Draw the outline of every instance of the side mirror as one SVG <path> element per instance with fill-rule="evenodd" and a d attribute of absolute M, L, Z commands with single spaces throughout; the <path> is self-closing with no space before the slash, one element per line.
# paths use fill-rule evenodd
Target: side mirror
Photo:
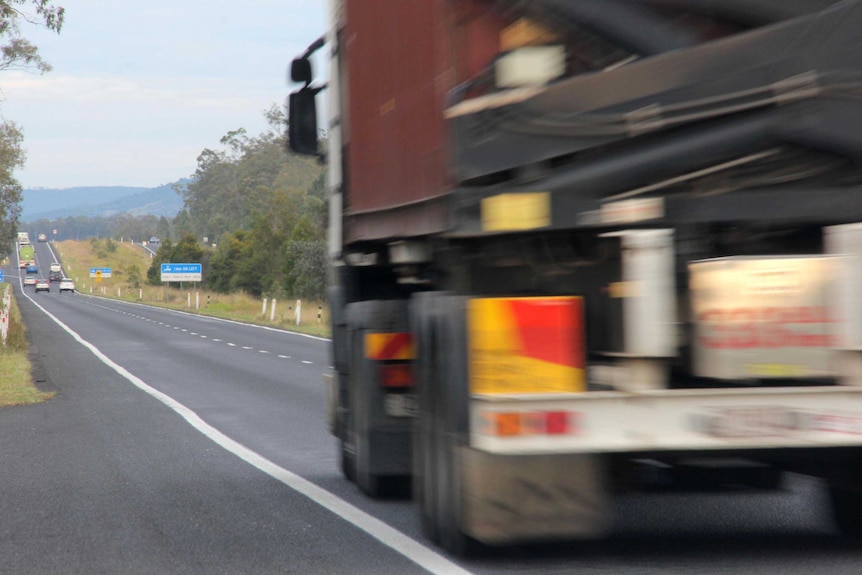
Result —
<path fill-rule="evenodd" d="M 319 90 L 306 87 L 290 94 L 289 99 L 288 132 L 288 141 L 290 149 L 299 154 L 314 155 L 319 155 L 318 142 L 317 115 L 315 97 Z"/>
<path fill-rule="evenodd" d="M 313 74 L 310 59 L 303 57 L 292 60 L 290 74 L 291 81 L 297 83 L 301 83 L 307 86 L 312 82 Z"/>

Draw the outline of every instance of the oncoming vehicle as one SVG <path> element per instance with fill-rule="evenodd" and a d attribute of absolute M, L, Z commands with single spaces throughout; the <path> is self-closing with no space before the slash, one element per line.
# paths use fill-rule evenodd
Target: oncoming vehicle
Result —
<path fill-rule="evenodd" d="M 45 291 L 50 293 L 50 283 L 45 279 L 43 278 L 36 281 L 35 286 L 35 292 L 37 293 L 41 291 Z"/>
<path fill-rule="evenodd" d="M 46 234 L 42 233 L 38 234 L 37 238 L 39 242 L 47 242 L 47 238 Z"/>
<path fill-rule="evenodd" d="M 61 278 L 59 285 L 59 292 L 62 293 L 65 291 L 75 292 L 75 285 L 74 281 L 70 278 Z"/>
<path fill-rule="evenodd" d="M 23 281 L 23 284 L 26 286 L 31 285 L 35 285 L 36 283 L 36 278 L 32 276 L 26 276 Z"/>
<path fill-rule="evenodd" d="M 154 236 L 149 239 L 149 243 L 152 244 L 157 244 L 159 243 L 159 239 L 156 237 Z"/>

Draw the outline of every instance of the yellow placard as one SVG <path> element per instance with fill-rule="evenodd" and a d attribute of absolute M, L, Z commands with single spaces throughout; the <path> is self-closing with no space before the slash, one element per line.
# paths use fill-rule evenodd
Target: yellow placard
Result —
<path fill-rule="evenodd" d="M 482 230 L 489 232 L 530 230 L 549 226 L 551 222 L 550 207 L 550 192 L 532 192 L 530 193 L 519 193 L 503 194 L 483 199 L 481 203 Z"/>
<path fill-rule="evenodd" d="M 580 297 L 538 297 L 534 298 L 477 298 L 468 302 L 468 321 L 469 377 L 472 392 L 489 394 L 581 392 L 585 390 L 585 373 L 583 359 L 583 326 Z"/>

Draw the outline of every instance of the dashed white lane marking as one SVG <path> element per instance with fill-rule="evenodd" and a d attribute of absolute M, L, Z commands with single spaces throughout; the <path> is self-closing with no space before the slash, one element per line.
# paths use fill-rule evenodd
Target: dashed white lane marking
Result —
<path fill-rule="evenodd" d="M 203 339 L 208 339 L 208 336 L 200 334 L 197 332 L 190 332 L 186 329 L 180 331 L 186 332 L 193 336 L 198 336 Z M 276 357 L 283 359 L 291 359 L 291 356 L 281 354 Z M 313 365 L 313 361 L 301 360 L 301 363 L 308 365 Z M 247 350 L 253 350 L 254 346 L 241 346 L 242 349 Z M 271 354 L 271 352 L 267 350 L 258 350 L 259 353 L 264 354 Z M 212 338 L 212 341 L 216 342 L 220 342 L 223 340 L 216 338 Z M 237 347 L 237 344 L 231 343 L 227 343 L 228 346 Z M 158 322 L 160 325 L 164 325 L 167 327 L 172 327 L 171 325 Z M 111 311 L 118 311 L 111 308 L 104 307 Z M 176 330 L 181 329 L 177 326 L 172 326 Z M 331 365 L 328 369 L 334 369 Z M 147 319 L 149 321 L 154 321 L 156 320 L 151 320 Z M 146 319 L 142 317 L 140 319 Z"/>
<path fill-rule="evenodd" d="M 197 413 L 168 395 L 154 388 L 113 361 L 92 344 L 88 342 L 31 298 L 27 296 L 37 307 L 82 345 L 88 349 L 101 361 L 137 387 L 172 409 L 195 429 L 226 450 L 357 527 L 384 544 L 433 574 L 460 575 L 471 575 L 468 571 L 436 552 L 373 516 L 363 511 L 313 483 L 279 466 L 205 422 Z"/>

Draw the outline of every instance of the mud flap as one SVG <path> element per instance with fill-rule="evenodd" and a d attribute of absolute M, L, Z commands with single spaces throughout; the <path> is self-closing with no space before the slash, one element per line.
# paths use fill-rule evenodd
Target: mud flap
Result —
<path fill-rule="evenodd" d="M 598 455 L 559 454 L 522 456 L 489 454 L 468 448 L 458 450 L 462 482 L 464 527 L 466 532 L 481 542 L 491 545 L 535 541 L 600 538 L 610 531 L 612 520 L 611 498 L 606 489 L 608 482 L 603 458 Z"/>

